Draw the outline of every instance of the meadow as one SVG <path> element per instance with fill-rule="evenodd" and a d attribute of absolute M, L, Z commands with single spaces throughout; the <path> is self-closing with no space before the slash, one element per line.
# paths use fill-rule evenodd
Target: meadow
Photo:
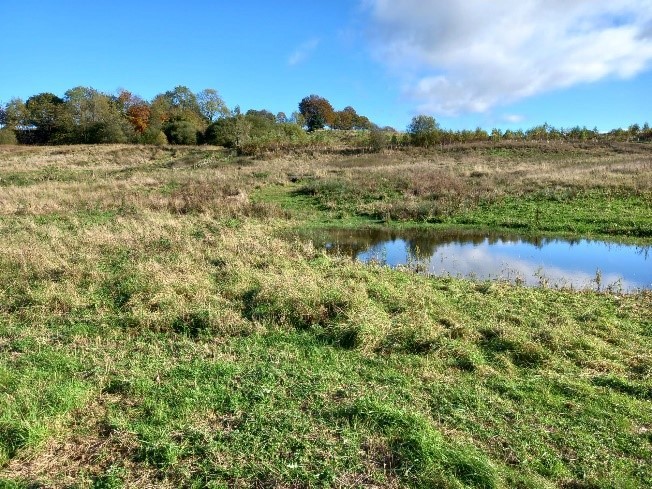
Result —
<path fill-rule="evenodd" d="M 241 156 L 219 147 L 109 145 L 33 147 L 0 145 L 0 487 L 254 487 L 635 488 L 652 486 L 652 292 L 625 294 L 520 287 L 504 283 L 428 277 L 328 254 L 300 237 L 298 231 L 323 227 L 392 227 L 507 230 L 530 235 L 605 238 L 641 244 L 652 243 L 652 146 L 632 143 L 501 143 L 456 144 L 428 150 L 409 148 L 372 152 L 364 148 L 330 147 Z"/>

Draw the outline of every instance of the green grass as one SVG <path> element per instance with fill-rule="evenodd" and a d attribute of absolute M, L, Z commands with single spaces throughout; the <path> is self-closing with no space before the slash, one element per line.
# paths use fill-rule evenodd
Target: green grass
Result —
<path fill-rule="evenodd" d="M 56 181 L 47 197 L 58 212 L 3 213 L 0 220 L 0 487 L 357 487 L 532 488 L 547 487 L 636 488 L 652 486 L 652 294 L 629 295 L 520 287 L 502 283 L 425 277 L 326 254 L 309 243 L 278 237 L 299 226 L 373 223 L 361 210 L 382 199 L 397 203 L 396 186 L 379 187 L 377 193 L 330 183 L 313 193 L 302 190 L 319 180 L 287 182 L 278 162 L 251 160 L 248 167 L 234 161 L 209 170 L 197 164 L 135 171 L 126 187 L 111 187 L 113 177 L 104 175 L 93 192 L 102 204 L 89 208 L 84 198 L 62 209 Z M 553 214 L 585 233 L 612 222 L 647 229 L 645 194 L 610 194 L 590 189 L 561 198 L 533 192 L 519 200 L 509 194 L 450 217 L 442 224 L 499 226 L 509 215 L 537 230 L 555 232 Z M 343 187 L 365 193 L 347 205 Z M 530 219 L 540 205 L 538 226 Z M 130 205 L 122 207 L 119 191 Z"/>
<path fill-rule="evenodd" d="M 499 197 L 468 199 L 462 194 L 452 196 L 434 197 L 427 195 L 417 199 L 406 199 L 403 192 L 404 182 L 374 181 L 367 184 L 369 188 L 339 178 L 297 184 L 261 188 L 253 197 L 263 202 L 276 204 L 288 211 L 304 227 L 383 225 L 393 227 L 424 227 L 490 229 L 496 231 L 516 231 L 529 235 L 548 235 L 576 237 L 601 237 L 624 240 L 649 240 L 652 236 L 652 193 L 609 189 L 584 189 L 570 188 L 550 190 L 537 190 L 527 193 L 506 194 Z"/>
<path fill-rule="evenodd" d="M 615 195 L 609 192 L 593 191 L 570 196 L 541 194 L 523 197 L 507 197 L 498 202 L 482 205 L 452 217 L 449 222 L 468 225 L 521 230 L 526 232 L 562 234 L 573 236 L 598 236 L 644 238 L 652 238 L 652 199 L 650 195 L 631 195 L 623 193 Z"/>

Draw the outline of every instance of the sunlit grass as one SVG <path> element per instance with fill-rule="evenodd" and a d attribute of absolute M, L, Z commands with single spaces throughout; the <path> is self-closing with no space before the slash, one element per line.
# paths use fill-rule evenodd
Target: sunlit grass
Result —
<path fill-rule="evenodd" d="M 241 159 L 214 149 L 108 147 L 78 147 L 57 155 L 54 148 L 3 149 L 0 172 L 20 173 L 18 159 L 24 158 L 26 176 L 55 164 L 68 176 L 6 184 L 0 190 L 0 486 L 199 487 L 641 487 L 651 486 L 652 428 L 652 296 L 648 293 L 625 295 L 523 288 L 506 284 L 425 277 L 329 255 L 305 242 L 280 238 L 287 229 L 324 219 L 350 222 L 362 218 L 376 191 L 398 204 L 411 193 L 418 202 L 454 186 L 450 199 L 465 198 L 475 179 L 489 179 L 478 186 L 494 193 L 487 203 L 448 216 L 496 226 L 506 215 L 529 222 L 531 206 L 545 195 L 535 179 L 563 179 L 551 169 L 551 157 L 534 152 L 532 161 L 511 161 L 513 153 L 493 155 L 475 151 L 457 156 L 446 153 L 360 156 L 358 169 L 355 156 L 286 156 L 268 160 Z M 638 208 L 647 201 L 644 151 L 618 159 L 611 152 L 577 150 L 554 158 L 569 160 L 565 187 L 577 189 L 564 200 L 562 191 L 551 193 L 556 212 L 579 204 L 578 211 L 559 214 L 564 222 L 578 222 L 594 233 L 590 219 L 609 194 L 612 206 L 599 213 L 604 222 L 632 221 L 640 230 L 647 224 Z M 528 179 L 499 183 L 511 164 L 532 169 Z M 573 160 L 583 175 L 585 166 L 604 169 L 592 181 L 574 182 Z M 339 184 L 362 195 L 339 196 Z M 605 174 L 620 178 L 604 184 Z"/>

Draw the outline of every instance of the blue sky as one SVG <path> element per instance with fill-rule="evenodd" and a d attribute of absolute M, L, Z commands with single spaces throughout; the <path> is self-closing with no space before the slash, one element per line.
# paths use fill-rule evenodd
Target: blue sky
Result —
<path fill-rule="evenodd" d="M 481 127 L 525 128 L 545 122 L 562 127 L 586 125 L 604 130 L 652 120 L 652 0 L 518 0 L 453 2 L 440 0 L 332 0 L 325 2 L 187 0 L 183 2 L 45 0 L 1 0 L 0 5 L 4 41 L 0 45 L 0 103 L 48 91 L 62 96 L 67 89 L 81 85 L 112 93 L 123 87 L 147 99 L 181 84 L 196 92 L 208 87 L 218 89 L 228 106 L 293 112 L 302 97 L 314 93 L 327 98 L 337 110 L 349 105 L 376 123 L 404 129 L 415 113 L 433 114 L 443 127 L 456 129 Z"/>

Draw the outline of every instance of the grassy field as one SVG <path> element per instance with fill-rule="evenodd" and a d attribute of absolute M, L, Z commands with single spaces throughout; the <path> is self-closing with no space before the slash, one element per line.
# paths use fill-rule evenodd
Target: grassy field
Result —
<path fill-rule="evenodd" d="M 233 156 L 219 148 L 102 146 L 0 148 L 0 487 L 254 487 L 635 488 L 652 485 L 652 294 L 603 294 L 425 277 L 330 255 L 299 239 L 287 238 L 294 229 L 326 226 L 482 227 L 536 234 L 607 237 L 642 243 L 652 243 L 652 148 L 644 145 L 504 145 L 455 146 L 444 150 L 349 154 L 345 151 L 286 154 L 255 159 Z"/>
<path fill-rule="evenodd" d="M 638 145 L 578 146 L 540 145 L 463 146 L 430 153 L 406 152 L 389 153 L 381 158 L 374 154 L 332 159 L 317 165 L 295 188 L 275 187 L 262 192 L 263 200 L 283 202 L 287 207 L 304 207 L 307 198 L 320 213 L 316 216 L 317 225 L 322 226 L 326 216 L 340 226 L 352 218 L 357 226 L 360 219 L 400 226 L 429 224 L 447 227 L 467 226 L 517 231 L 529 234 L 600 236 L 649 240 L 652 236 L 652 153 L 649 147 Z"/>

